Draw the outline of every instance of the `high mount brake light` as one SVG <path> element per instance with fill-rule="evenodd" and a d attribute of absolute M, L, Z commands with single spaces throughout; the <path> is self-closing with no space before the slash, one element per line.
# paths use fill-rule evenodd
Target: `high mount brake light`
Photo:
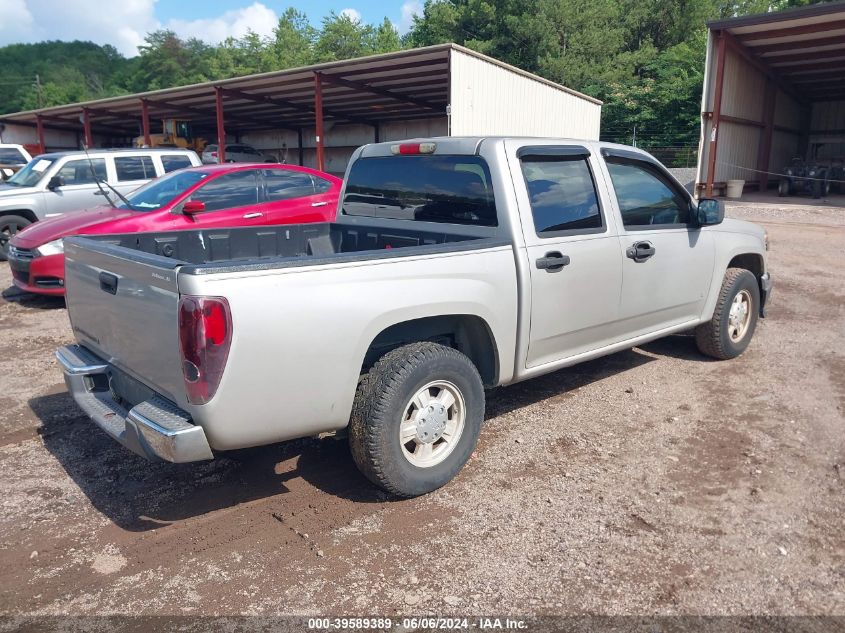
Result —
<path fill-rule="evenodd" d="M 422 143 L 408 143 L 396 144 L 391 146 L 391 152 L 395 155 L 408 155 L 429 154 L 433 154 L 436 149 L 436 143 L 424 142 Z"/>
<path fill-rule="evenodd" d="M 230 308 L 225 298 L 215 297 L 183 296 L 179 302 L 178 312 L 180 348 L 182 359 L 183 374 L 188 401 L 193 404 L 205 404 L 213 398 L 219 385 L 226 363 L 232 338 L 232 324 Z"/>

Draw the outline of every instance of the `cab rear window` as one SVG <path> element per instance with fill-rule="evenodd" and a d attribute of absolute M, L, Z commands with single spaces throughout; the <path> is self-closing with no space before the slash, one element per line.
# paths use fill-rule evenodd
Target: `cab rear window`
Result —
<path fill-rule="evenodd" d="M 350 171 L 342 205 L 342 212 L 347 215 L 493 227 L 498 224 L 489 168 L 484 160 L 477 156 L 419 155 L 364 158 L 355 162 Z"/>

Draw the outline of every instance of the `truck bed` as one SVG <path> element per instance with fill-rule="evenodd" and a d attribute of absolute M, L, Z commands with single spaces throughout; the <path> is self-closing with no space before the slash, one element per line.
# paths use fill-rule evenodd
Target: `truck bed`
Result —
<path fill-rule="evenodd" d="M 94 235 L 67 239 L 73 244 L 84 246 L 87 241 L 98 242 L 97 249 L 119 257 L 122 248 L 153 256 L 149 263 L 162 265 L 161 257 L 171 260 L 169 267 L 182 266 L 182 272 L 199 274 L 237 269 L 260 269 L 321 263 L 325 260 L 338 263 L 352 259 L 367 259 L 408 255 L 421 251 L 428 252 L 450 251 L 501 245 L 503 240 L 490 237 L 488 232 L 473 233 L 470 229 L 459 232 L 398 228 L 393 221 L 389 227 L 374 224 L 329 223 L 193 230 L 109 235 Z M 109 244 L 120 249 L 108 249 Z"/>

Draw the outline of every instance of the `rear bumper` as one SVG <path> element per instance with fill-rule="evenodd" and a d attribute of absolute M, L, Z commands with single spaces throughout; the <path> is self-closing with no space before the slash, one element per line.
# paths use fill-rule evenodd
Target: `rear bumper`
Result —
<path fill-rule="evenodd" d="M 760 306 L 760 316 L 764 318 L 766 317 L 766 309 L 771 297 L 773 289 L 773 283 L 770 275 L 767 271 L 760 279 L 760 297 L 761 301 Z"/>
<path fill-rule="evenodd" d="M 71 345 L 57 349 L 56 356 L 63 369 L 67 386 L 74 399 L 87 415 L 104 431 L 114 439 L 137 454 L 150 459 L 181 463 L 213 459 L 213 455 L 202 427 L 192 424 L 190 415 L 162 397 L 155 395 L 128 410 L 113 396 L 110 386 L 112 374 L 115 370 L 108 363 L 81 346 Z"/>
<path fill-rule="evenodd" d="M 17 250 L 10 250 L 8 260 L 12 272 L 14 285 L 20 289 L 28 292 L 45 295 L 64 296 L 65 292 L 64 283 L 64 255 L 60 254 L 44 256 L 30 256 L 31 251 L 21 251 L 27 253 L 27 256 L 21 256 Z"/>

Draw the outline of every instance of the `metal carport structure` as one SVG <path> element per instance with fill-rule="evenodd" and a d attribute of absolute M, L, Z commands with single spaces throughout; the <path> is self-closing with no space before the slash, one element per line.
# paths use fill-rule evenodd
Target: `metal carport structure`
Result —
<path fill-rule="evenodd" d="M 710 22 L 702 104 L 702 120 L 697 185 L 709 196 L 729 179 L 742 179 L 764 191 L 777 173 L 793 156 L 802 155 L 822 143 L 823 158 L 832 159 L 845 154 L 845 2 L 833 2 L 794 9 Z"/>
<path fill-rule="evenodd" d="M 0 118 L 6 126 L 25 126 L 35 131 L 36 143 L 42 151 L 49 146 L 47 131 L 76 134 L 76 144 L 124 145 L 141 135 L 149 145 L 153 120 L 169 118 L 188 119 L 196 130 L 206 130 L 221 148 L 225 161 L 225 144 L 233 139 L 274 148 L 295 148 L 297 162 L 329 171 L 341 171 L 353 149 L 363 143 L 419 135 L 492 134 L 556 135 L 598 139 L 601 102 L 458 45 L 445 44 L 205 83 L 17 113 Z M 340 141 L 327 145 L 329 132 Z"/>

